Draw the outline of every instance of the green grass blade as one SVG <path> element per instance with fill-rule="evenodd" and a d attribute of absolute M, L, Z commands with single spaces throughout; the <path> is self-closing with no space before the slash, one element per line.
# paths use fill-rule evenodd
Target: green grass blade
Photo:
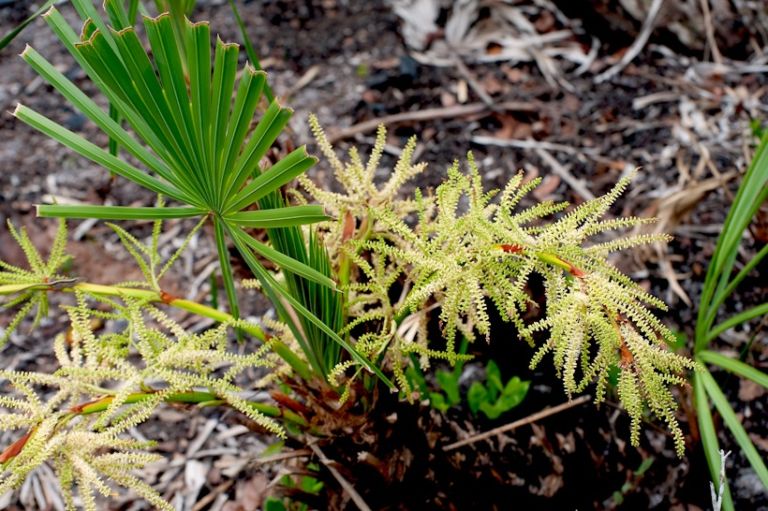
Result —
<path fill-rule="evenodd" d="M 227 213 L 238 211 L 256 202 L 261 198 L 283 186 L 305 172 L 315 164 L 317 160 L 307 154 L 305 147 L 300 147 L 280 160 L 267 170 L 255 178 L 238 193 L 235 197 L 230 200 L 226 206 Z"/>
<path fill-rule="evenodd" d="M 159 194 L 184 202 L 186 196 L 174 187 L 160 181 L 112 155 L 78 135 L 68 130 L 29 108 L 19 104 L 13 115 L 38 130 L 73 150 L 88 159 L 123 177 Z"/>
<path fill-rule="evenodd" d="M 739 376 L 753 381 L 768 389 L 768 374 L 738 360 L 728 357 L 716 352 L 706 350 L 698 353 L 698 358 L 705 362 L 716 365 Z"/>
<path fill-rule="evenodd" d="M 333 289 L 335 288 L 335 283 L 331 279 L 305 264 L 282 253 L 258 241 L 241 230 L 236 231 L 236 233 L 242 243 L 246 245 L 259 255 L 279 265 L 284 271 L 288 271 L 295 274 Z"/>
<path fill-rule="evenodd" d="M 230 5 L 237 24 L 239 28 L 248 57 L 253 67 L 258 70 L 262 69 L 258 55 L 255 50 L 247 33 L 247 30 L 237 7 L 233 0 L 229 0 Z M 264 93 L 268 101 L 270 102 L 274 101 L 275 97 L 274 93 L 268 83 L 265 82 Z"/>
<path fill-rule="evenodd" d="M 763 459 L 741 424 L 740 420 L 736 415 L 719 386 L 709 372 L 705 371 L 697 374 L 702 380 L 703 385 L 719 413 L 728 427 L 764 486 L 768 489 L 768 470 Z"/>
<path fill-rule="evenodd" d="M 31 15 L 0 39 L 0 50 L 1 50 L 10 44 L 23 30 L 40 16 L 53 6 L 56 0 L 47 0 L 42 6 Z"/>
<path fill-rule="evenodd" d="M 95 218 L 105 220 L 152 220 L 186 218 L 196 217 L 208 214 L 205 209 L 190 207 L 143 207 L 109 206 L 63 205 L 37 205 L 37 217 L 82 219 Z"/>
<path fill-rule="evenodd" d="M 768 254 L 768 243 L 762 247 L 762 249 L 755 255 L 749 261 L 735 277 L 730 281 L 728 285 L 722 293 L 723 297 L 730 296 L 741 282 Z M 714 306 L 719 307 L 720 303 L 713 303 Z"/>
<path fill-rule="evenodd" d="M 696 373 L 693 378 L 695 398 L 695 403 L 700 435 L 705 456 L 709 469 L 711 480 L 718 484 L 720 473 L 720 447 L 709 404 L 709 400 L 700 373 Z M 734 511 L 734 507 L 727 479 L 725 482 L 725 494 L 723 498 L 723 507 L 725 511 Z"/>
<path fill-rule="evenodd" d="M 306 205 L 253 211 L 245 211 L 232 214 L 225 217 L 225 221 L 244 227 L 257 228 L 269 228 L 286 227 L 310 224 L 330 219 L 324 212 L 322 206 Z"/>
<path fill-rule="evenodd" d="M 715 339 L 724 332 L 732 328 L 748 321 L 754 318 L 768 314 L 768 302 L 765 303 L 746 310 L 713 327 L 705 339 L 707 343 Z"/>
<path fill-rule="evenodd" d="M 708 269 L 702 294 L 696 328 L 695 350 L 698 351 L 704 348 L 708 342 L 707 334 L 715 320 L 719 307 L 727 297 L 726 291 L 743 233 L 751 221 L 759 202 L 765 198 L 764 188 L 768 180 L 768 134 L 765 134 L 745 175 L 724 224 Z"/>

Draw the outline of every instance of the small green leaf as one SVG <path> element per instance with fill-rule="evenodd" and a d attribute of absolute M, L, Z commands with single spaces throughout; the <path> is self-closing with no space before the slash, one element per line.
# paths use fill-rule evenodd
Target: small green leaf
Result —
<path fill-rule="evenodd" d="M 495 361 L 491 360 L 487 363 L 486 372 L 487 387 L 489 392 L 490 400 L 495 400 L 503 388 L 504 387 L 501 376 L 501 372 Z"/>
<path fill-rule="evenodd" d="M 503 410 L 503 411 L 507 411 L 519 405 L 524 399 L 529 389 L 530 381 L 522 381 L 519 377 L 515 376 L 508 381 L 499 399 L 499 403 Z"/>
<path fill-rule="evenodd" d="M 451 372 L 440 370 L 436 372 L 436 378 L 442 390 L 446 393 L 448 406 L 454 406 L 460 402 L 459 383 L 459 375 L 456 375 L 452 370 Z"/>
<path fill-rule="evenodd" d="M 264 511 L 288 511 L 284 504 L 282 500 L 274 497 L 268 497 L 264 502 L 263 507 Z"/>
<path fill-rule="evenodd" d="M 488 401 L 488 392 L 484 385 L 480 381 L 476 381 L 471 384 L 467 394 L 467 400 L 470 410 L 473 415 L 476 415 L 480 408 L 481 404 Z"/>
<path fill-rule="evenodd" d="M 442 394 L 435 392 L 430 392 L 429 395 L 430 401 L 430 405 L 442 413 L 446 413 L 452 406 L 447 402 L 445 398 Z"/>

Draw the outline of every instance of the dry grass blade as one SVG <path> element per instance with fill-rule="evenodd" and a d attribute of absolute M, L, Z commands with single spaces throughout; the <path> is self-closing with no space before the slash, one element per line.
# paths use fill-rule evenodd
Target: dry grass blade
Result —
<path fill-rule="evenodd" d="M 620 61 L 595 77 L 594 82 L 601 83 L 610 79 L 619 73 L 641 52 L 648 40 L 655 27 L 656 19 L 663 4 L 664 0 L 653 0 L 653 3 L 650 7 L 640 33 L 633 43 L 620 60 Z"/>

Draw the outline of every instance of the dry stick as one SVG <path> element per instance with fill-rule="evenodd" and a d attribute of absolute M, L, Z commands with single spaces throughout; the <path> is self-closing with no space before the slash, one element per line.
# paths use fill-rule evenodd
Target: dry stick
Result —
<path fill-rule="evenodd" d="M 388 125 L 416 121 L 426 121 L 430 120 L 466 116 L 491 111 L 506 111 L 532 112 L 541 110 L 541 106 L 531 102 L 519 102 L 511 101 L 497 104 L 492 108 L 481 102 L 442 108 L 435 108 L 419 110 L 411 112 L 404 112 L 362 122 L 331 134 L 328 138 L 330 143 L 334 143 L 361 133 L 372 131 L 380 125 Z"/>
<path fill-rule="evenodd" d="M 212 503 L 219 495 L 229 490 L 235 482 L 235 480 L 228 480 L 215 487 L 211 492 L 206 495 L 197 502 L 192 509 L 192 511 L 200 511 L 205 508 L 208 504 Z"/>
<path fill-rule="evenodd" d="M 253 460 L 253 464 L 258 465 L 266 464 L 275 462 L 282 461 L 299 457 L 306 457 L 311 455 L 312 451 L 308 449 L 298 449 L 288 452 L 275 454 L 273 455 L 255 459 Z"/>
<path fill-rule="evenodd" d="M 474 76 L 459 56 L 455 56 L 455 61 L 456 67 L 459 72 L 478 96 L 491 110 L 494 102 L 492 98 Z"/>
<path fill-rule="evenodd" d="M 545 149 L 537 148 L 536 153 L 551 169 L 555 173 L 585 200 L 593 200 L 595 197 L 583 182 L 583 181 L 575 177 L 548 152 Z"/>
<path fill-rule="evenodd" d="M 549 151 L 562 152 L 567 154 L 576 155 L 584 154 L 594 156 L 595 152 L 594 149 L 585 147 L 575 147 L 563 144 L 529 139 L 507 139 L 485 136 L 473 136 L 469 141 L 481 145 L 490 145 L 502 147 L 512 147 L 522 149 L 543 149 Z"/>
<path fill-rule="evenodd" d="M 709 0 L 701 0 L 701 5 L 704 17 L 704 20 L 706 35 L 710 48 L 714 62 L 719 65 L 723 65 L 723 59 L 716 41 L 715 33 L 709 4 Z"/>
<path fill-rule="evenodd" d="M 307 70 L 298 80 L 293 86 L 291 86 L 281 98 L 285 102 L 294 95 L 312 82 L 319 74 L 321 70 L 321 66 L 317 65 L 314 65 Z"/>
<path fill-rule="evenodd" d="M 334 477 L 348 494 L 360 510 L 361 511 L 371 511 L 371 509 L 354 488 L 341 474 L 341 473 L 332 466 L 333 461 L 327 458 L 316 444 L 310 444 L 310 447 L 318 457 L 320 462 L 325 465 Z"/>
<path fill-rule="evenodd" d="M 643 23 L 640 33 L 631 46 L 618 62 L 605 71 L 594 78 L 595 83 L 601 83 L 611 78 L 620 72 L 641 52 L 648 40 L 655 26 L 656 19 L 663 4 L 664 0 L 654 0 Z"/>
<path fill-rule="evenodd" d="M 526 425 L 576 406 L 583 404 L 591 399 L 590 395 L 585 395 L 578 398 L 547 409 L 542 410 L 517 421 L 495 428 L 486 432 L 471 436 L 465 439 L 443 446 L 443 451 L 450 451 L 466 445 L 490 438 Z"/>

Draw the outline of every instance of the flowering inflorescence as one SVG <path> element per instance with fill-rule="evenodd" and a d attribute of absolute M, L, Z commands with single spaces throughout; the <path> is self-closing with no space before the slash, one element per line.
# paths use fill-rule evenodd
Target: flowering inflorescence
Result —
<path fill-rule="evenodd" d="M 374 169 L 361 174 L 360 156 L 352 150 L 350 164 L 342 164 L 335 156 L 315 120 L 312 127 L 348 195 L 318 193 L 318 187 L 304 183 L 310 194 L 327 208 L 336 208 L 337 213 L 348 211 L 368 223 L 366 231 L 355 237 L 339 237 L 340 224 L 329 224 L 330 237 L 341 242 L 338 249 L 356 265 L 356 276 L 348 283 L 350 323 L 348 329 L 358 328 L 357 348 L 370 356 L 385 354 L 402 391 L 411 392 L 404 370 L 417 353 L 425 366 L 430 358 L 442 358 L 454 364 L 461 356 L 455 348 L 457 334 L 472 340 L 479 334 L 488 340 L 492 334 L 488 306 L 492 303 L 503 319 L 515 323 L 521 338 L 537 347 L 531 362 L 532 368 L 550 353 L 569 397 L 596 383 L 596 402 L 604 400 L 611 370 L 619 368 L 618 396 L 632 418 L 632 442 L 637 445 L 641 418 L 647 408 L 666 422 L 672 431 L 678 453 L 682 453 L 683 437 L 675 417 L 676 404 L 669 385 L 684 383 L 683 373 L 695 366 L 691 360 L 671 352 L 667 345 L 675 336 L 649 309 L 666 309 L 665 303 L 649 294 L 605 260 L 610 253 L 644 244 L 669 241 L 667 234 L 623 236 L 611 241 L 590 242 L 598 234 L 654 221 L 646 218 L 605 218 L 611 206 L 627 187 L 633 175 L 624 176 L 608 194 L 571 208 L 565 203 L 546 201 L 520 209 L 521 200 L 537 186 L 541 179 L 526 181 L 521 173 L 513 177 L 501 191 L 484 191 L 481 175 L 470 153 L 468 157 L 469 173 L 462 173 L 457 162 L 448 171 L 447 179 L 435 190 L 434 198 L 424 198 L 418 189 L 412 201 L 379 200 L 371 207 L 373 184 Z M 541 319 L 532 322 L 523 320 L 533 304 L 526 285 L 534 273 L 543 279 L 546 302 Z M 429 339 L 427 324 L 431 309 L 439 309 L 443 340 Z M 406 150 L 394 169 L 423 168 L 409 163 L 413 153 Z M 377 163 L 383 147 L 384 131 L 380 129 L 371 161 Z M 393 299 L 395 284 L 405 289 Z M 346 368 L 340 366 L 335 373 L 338 378 Z"/>
<path fill-rule="evenodd" d="M 0 337 L 0 347 L 6 343 L 12 333 L 30 312 L 35 311 L 32 329 L 36 326 L 42 318 L 46 316 L 49 308 L 48 289 L 72 282 L 64 275 L 59 273 L 69 258 L 65 251 L 66 241 L 66 230 L 62 219 L 53 241 L 47 262 L 32 242 L 25 228 L 18 230 L 8 221 L 8 230 L 21 248 L 27 260 L 28 268 L 22 268 L 0 260 L 0 295 L 11 297 L 0 304 L 0 308 L 12 308 L 19 305 L 18 310 Z"/>
<path fill-rule="evenodd" d="M 96 494 L 112 495 L 109 482 L 131 488 L 159 509 L 174 509 L 148 485 L 132 474 L 133 470 L 161 458 L 146 451 L 151 444 L 134 441 L 125 435 L 128 430 L 147 420 L 159 405 L 165 402 L 226 405 L 239 411 L 267 430 L 279 436 L 284 434 L 281 426 L 260 412 L 260 404 L 247 401 L 235 378 L 247 369 L 275 365 L 269 342 L 250 354 L 237 354 L 228 347 L 231 328 L 246 329 L 250 326 L 241 320 L 230 320 L 198 333 L 190 332 L 149 301 L 129 294 L 113 297 L 88 292 L 86 288 L 73 287 L 76 303 L 65 307 L 71 327 L 69 333 L 56 336 L 53 348 L 59 367 L 53 374 L 0 370 L 5 387 L 0 404 L 7 412 L 0 415 L 0 430 L 22 430 L 18 439 L 0 454 L 0 494 L 21 484 L 33 469 L 48 461 L 56 470 L 70 508 L 74 510 L 75 488 L 85 509 L 97 510 Z M 135 239 L 126 240 L 137 254 L 147 254 L 148 270 L 158 261 L 155 243 L 143 250 Z M 63 253 L 63 242 L 57 242 L 56 251 Z M 62 225 L 60 239 L 66 239 L 66 231 Z M 26 234 L 17 237 L 28 246 Z M 160 230 L 156 225 L 152 240 Z"/>

